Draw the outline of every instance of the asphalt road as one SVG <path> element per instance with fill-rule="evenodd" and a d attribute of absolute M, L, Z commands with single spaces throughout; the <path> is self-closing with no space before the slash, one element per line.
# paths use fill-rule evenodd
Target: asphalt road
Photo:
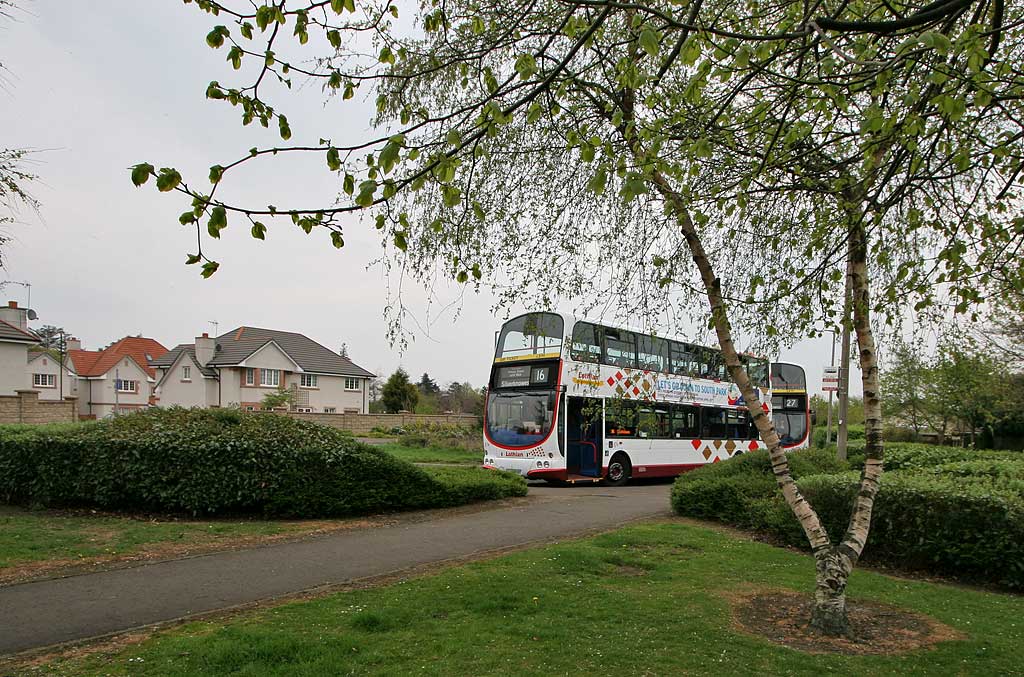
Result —
<path fill-rule="evenodd" d="M 531 487 L 531 500 L 525 504 L 384 527 L 336 533 L 306 540 L 148 564 L 128 568 L 0 587 L 0 655 L 91 638 L 363 578 L 395 572 L 412 567 L 540 541 L 556 540 L 646 517 L 668 514 L 670 483 L 609 488 L 596 486 Z"/>

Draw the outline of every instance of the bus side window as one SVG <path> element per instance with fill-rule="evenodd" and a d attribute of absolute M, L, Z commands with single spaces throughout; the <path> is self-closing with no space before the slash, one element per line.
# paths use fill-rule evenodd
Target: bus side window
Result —
<path fill-rule="evenodd" d="M 635 403 L 630 401 L 613 399 L 606 401 L 605 418 L 607 437 L 636 437 L 636 419 L 637 409 Z"/>
<path fill-rule="evenodd" d="M 752 440 L 756 440 L 760 439 L 760 434 L 749 412 L 746 412 L 746 420 L 748 431 L 748 439 Z"/>
<path fill-rule="evenodd" d="M 573 360 L 585 362 L 597 363 L 601 361 L 601 345 L 599 332 L 600 328 L 592 324 L 578 321 L 573 330 L 571 350 L 571 356 Z"/>
<path fill-rule="evenodd" d="M 664 339 L 651 336 L 642 335 L 638 337 L 638 365 L 640 369 L 661 373 L 667 370 L 668 360 L 668 342 Z"/>
<path fill-rule="evenodd" d="M 658 437 L 658 420 L 656 412 L 652 409 L 647 407 L 640 407 L 638 411 L 637 429 L 639 438 L 650 439 Z"/>
<path fill-rule="evenodd" d="M 636 368 L 636 338 L 632 332 L 607 328 L 603 328 L 604 342 L 604 357 L 603 362 L 610 365 L 627 368 Z"/>
<path fill-rule="evenodd" d="M 728 432 L 727 420 L 726 418 L 727 412 L 723 409 L 711 407 L 704 407 L 701 412 L 702 414 L 702 437 L 714 439 L 725 439 Z"/>
<path fill-rule="evenodd" d="M 684 343 L 671 342 L 671 372 L 674 374 L 688 376 L 692 374 L 695 357 L 692 346 Z"/>
<path fill-rule="evenodd" d="M 672 423 L 671 432 L 671 436 L 676 439 L 683 439 L 696 438 L 700 437 L 699 424 L 699 410 L 695 407 L 683 405 L 673 405 L 671 409 Z"/>

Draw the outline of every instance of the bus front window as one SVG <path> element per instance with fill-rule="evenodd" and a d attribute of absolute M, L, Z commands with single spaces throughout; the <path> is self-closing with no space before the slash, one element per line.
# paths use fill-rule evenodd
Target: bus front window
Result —
<path fill-rule="evenodd" d="M 547 437 L 552 425 L 553 413 L 550 407 L 551 399 L 549 392 L 506 392 L 494 391 L 488 396 L 486 425 L 490 439 L 499 444 L 511 447 L 528 447 L 539 443 Z"/>

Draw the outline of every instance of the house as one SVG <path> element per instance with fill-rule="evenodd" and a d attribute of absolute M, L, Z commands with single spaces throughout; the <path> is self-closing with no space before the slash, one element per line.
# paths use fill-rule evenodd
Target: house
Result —
<path fill-rule="evenodd" d="M 157 380 L 157 372 L 149 363 L 166 355 L 168 350 L 156 340 L 140 336 L 123 338 L 102 350 L 96 351 L 82 350 L 80 342 L 75 338 L 68 342 L 69 365 L 77 381 L 77 391 L 80 418 L 102 418 L 117 413 L 126 413 L 151 405 L 153 401 L 153 389 Z"/>
<path fill-rule="evenodd" d="M 61 369 L 61 354 L 56 350 L 40 347 L 29 348 L 27 359 L 27 387 L 39 392 L 39 400 L 43 401 L 52 400 L 61 400 L 65 398 L 78 396 L 78 380 L 69 359 L 66 355 L 63 359 L 65 368 Z"/>
<path fill-rule="evenodd" d="M 30 382 L 26 374 L 30 348 L 40 343 L 39 337 L 28 328 L 28 309 L 19 307 L 16 301 L 10 301 L 6 307 L 0 307 L 0 395 L 14 395 L 20 390 L 29 389 Z"/>
<path fill-rule="evenodd" d="M 192 344 L 181 344 L 150 364 L 157 369 L 156 399 L 159 406 L 212 407 L 238 406 L 246 410 L 260 410 L 265 395 L 285 388 L 292 394 L 292 411 L 316 413 L 367 413 L 369 401 L 369 381 L 374 374 L 356 365 L 349 359 L 299 333 L 243 326 L 214 338 L 205 333 Z"/>

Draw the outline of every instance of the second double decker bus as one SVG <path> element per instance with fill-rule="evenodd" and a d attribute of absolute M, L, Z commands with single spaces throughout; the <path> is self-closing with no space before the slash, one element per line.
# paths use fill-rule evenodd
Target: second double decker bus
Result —
<path fill-rule="evenodd" d="M 498 333 L 485 410 L 484 433 L 484 466 L 513 471 L 530 478 L 567 482 L 603 480 L 615 486 L 635 477 L 669 476 L 763 447 L 738 387 L 730 382 L 719 350 L 581 320 L 546 311 L 521 315 L 506 322 Z M 741 357 L 756 387 L 765 412 L 770 413 L 771 396 L 768 361 L 747 355 Z"/>
<path fill-rule="evenodd" d="M 773 422 L 783 448 L 789 450 L 809 447 L 812 424 L 809 396 L 807 389 L 805 371 L 801 366 L 790 363 L 775 362 L 771 364 L 772 408 Z"/>

